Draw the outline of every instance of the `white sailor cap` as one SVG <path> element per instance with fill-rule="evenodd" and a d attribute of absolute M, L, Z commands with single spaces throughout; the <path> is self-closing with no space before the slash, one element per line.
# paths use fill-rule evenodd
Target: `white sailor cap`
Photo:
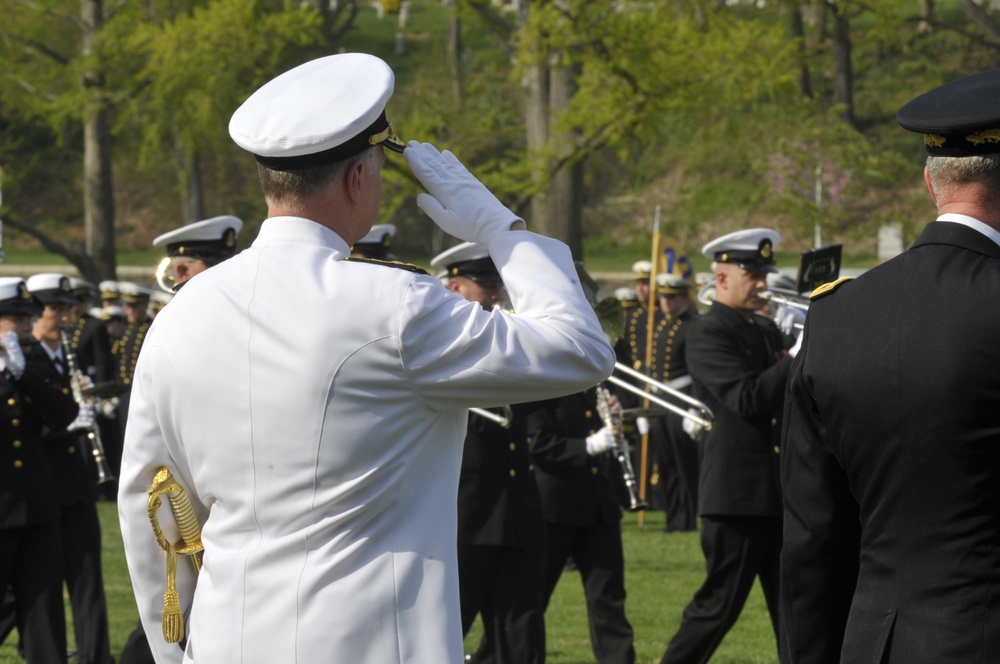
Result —
<path fill-rule="evenodd" d="M 123 307 L 115 305 L 104 307 L 101 318 L 105 320 L 112 320 L 123 319 L 125 316 Z"/>
<path fill-rule="evenodd" d="M 389 260 L 395 260 L 395 256 L 391 253 L 390 248 L 396 229 L 393 224 L 378 224 L 373 226 L 367 235 L 353 245 L 351 249 L 352 255 L 358 255 L 370 258 Z"/>
<path fill-rule="evenodd" d="M 237 236 L 244 223 L 240 218 L 229 215 L 223 215 L 192 223 L 156 237 L 152 243 L 154 247 L 165 246 L 168 257 L 185 256 L 210 261 L 220 261 L 235 255 Z"/>
<path fill-rule="evenodd" d="M 126 304 L 141 304 L 149 302 L 152 290 L 131 282 L 118 282 L 122 302 Z"/>
<path fill-rule="evenodd" d="M 394 75 L 388 64 L 374 56 L 361 53 L 345 53 L 324 57 L 305 63 L 278 76 L 258 89 L 236 110 L 229 124 L 230 135 L 239 146 L 255 155 L 258 163 L 275 170 L 295 170 L 333 163 L 355 156 L 380 143 L 391 150 L 402 152 L 406 145 L 396 137 L 385 113 L 386 103 L 393 93 Z"/>
<path fill-rule="evenodd" d="M 105 300 L 114 300 L 120 298 L 120 291 L 118 282 L 114 280 L 106 280 L 99 283 L 98 286 L 101 298 Z"/>
<path fill-rule="evenodd" d="M 81 301 L 74 292 L 70 283 L 70 278 L 66 275 L 58 273 L 40 273 L 30 276 L 26 281 L 27 288 L 42 304 L 77 304 Z"/>
<path fill-rule="evenodd" d="M 649 280 L 651 276 L 653 268 L 652 263 L 647 260 L 641 260 L 634 263 L 632 267 L 632 270 L 634 274 L 635 280 Z"/>
<path fill-rule="evenodd" d="M 637 295 L 635 289 L 630 287 L 619 287 L 614 292 L 614 297 L 626 305 L 637 302 Z"/>
<path fill-rule="evenodd" d="M 44 308 L 37 298 L 30 293 L 24 280 L 19 277 L 0 277 L 0 315 L 7 315 L 16 316 L 29 315 L 33 316 L 41 313 Z"/>
<path fill-rule="evenodd" d="M 464 242 L 443 252 L 432 259 L 431 268 L 445 268 L 448 277 L 460 276 L 465 277 L 477 282 L 491 282 L 500 281 L 501 277 L 490 255 L 487 245 L 473 242 Z"/>
<path fill-rule="evenodd" d="M 706 244 L 702 249 L 702 255 L 718 263 L 730 263 L 738 265 L 748 271 L 776 272 L 774 249 L 780 244 L 780 234 L 772 229 L 760 228 L 752 228 L 729 233 Z"/>
<path fill-rule="evenodd" d="M 657 275 L 656 280 L 656 293 L 663 295 L 688 294 L 693 284 L 680 276 L 670 273 L 662 273 Z"/>

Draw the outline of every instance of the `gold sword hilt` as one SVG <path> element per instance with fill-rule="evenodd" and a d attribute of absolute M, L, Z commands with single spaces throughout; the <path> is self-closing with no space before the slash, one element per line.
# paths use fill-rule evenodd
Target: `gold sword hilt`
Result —
<path fill-rule="evenodd" d="M 164 607 L 162 619 L 162 628 L 164 639 L 170 643 L 180 642 L 184 636 L 184 620 L 180 605 L 179 595 L 176 589 L 176 557 L 178 553 L 188 556 L 194 566 L 196 573 L 200 573 L 202 552 L 204 548 L 201 539 L 201 529 L 187 494 L 166 467 L 161 467 L 154 475 L 148 494 L 148 516 L 157 542 L 167 555 L 166 563 L 167 589 L 164 595 Z M 161 497 L 165 494 L 180 532 L 180 540 L 175 544 L 168 541 L 162 531 L 158 518 L 158 512 L 162 504 Z"/>

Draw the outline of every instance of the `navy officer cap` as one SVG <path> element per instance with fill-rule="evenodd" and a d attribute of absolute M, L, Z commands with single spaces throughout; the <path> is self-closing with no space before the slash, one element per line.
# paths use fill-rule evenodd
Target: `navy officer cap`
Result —
<path fill-rule="evenodd" d="M 991 69 L 949 82 L 919 96 L 902 107 L 896 115 L 897 122 L 905 129 L 923 134 L 926 149 L 929 155 L 961 157 L 1000 153 L 1000 106 L 996 103 L 1000 92 L 1000 69 Z"/>
<path fill-rule="evenodd" d="M 473 242 L 464 242 L 436 256 L 431 262 L 431 268 L 444 268 L 447 277 L 461 276 L 476 282 L 485 283 L 501 281 L 502 279 L 489 253 L 486 245 Z"/>
<path fill-rule="evenodd" d="M 718 263 L 729 263 L 736 264 L 748 271 L 776 272 L 774 250 L 780 242 L 780 234 L 774 230 L 763 228 L 752 228 L 729 233 L 706 244 L 702 249 L 702 255 Z"/>
<path fill-rule="evenodd" d="M 161 235 L 154 239 L 152 243 L 154 247 L 164 246 L 169 257 L 183 256 L 210 261 L 217 260 L 221 261 L 231 257 L 236 253 L 237 236 L 243 225 L 243 221 L 237 217 L 229 215 L 223 215 L 192 223 Z"/>
<path fill-rule="evenodd" d="M 0 315 L 21 316 L 36 316 L 41 314 L 45 306 L 29 291 L 24 280 L 18 277 L 0 277 Z"/>
<path fill-rule="evenodd" d="M 355 255 L 382 260 L 397 260 L 390 250 L 391 242 L 396 230 L 393 224 L 378 224 L 373 226 L 367 235 L 353 245 L 351 249 L 352 255 Z"/>
<path fill-rule="evenodd" d="M 81 301 L 74 291 L 68 276 L 58 273 L 39 273 L 29 277 L 26 282 L 27 289 L 44 305 L 68 304 L 79 304 Z"/>
<path fill-rule="evenodd" d="M 353 157 L 378 144 L 400 153 L 406 146 L 395 134 L 385 112 L 386 103 L 393 93 L 394 75 L 388 64 L 374 56 L 361 53 L 345 53 L 318 58 L 300 65 L 276 77 L 257 90 L 236 110 L 229 124 L 230 135 L 239 146 L 252 153 L 260 164 L 273 170 L 290 171 L 331 164 Z"/>

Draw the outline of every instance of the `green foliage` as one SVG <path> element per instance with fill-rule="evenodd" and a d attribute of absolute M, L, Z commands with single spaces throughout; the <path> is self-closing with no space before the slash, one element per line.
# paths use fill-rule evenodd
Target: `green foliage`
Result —
<path fill-rule="evenodd" d="M 215 0 L 162 21 L 118 22 L 104 35 L 109 49 L 123 45 L 123 55 L 143 63 L 130 82 L 132 91 L 122 103 L 121 125 L 139 129 L 142 137 L 140 158 L 162 155 L 165 148 L 172 150 L 177 136 L 188 149 L 224 149 L 232 146 L 226 128 L 233 111 L 253 90 L 282 69 L 291 54 L 322 43 L 321 20 L 315 11 L 298 5 L 269 12 L 256 0 Z"/>

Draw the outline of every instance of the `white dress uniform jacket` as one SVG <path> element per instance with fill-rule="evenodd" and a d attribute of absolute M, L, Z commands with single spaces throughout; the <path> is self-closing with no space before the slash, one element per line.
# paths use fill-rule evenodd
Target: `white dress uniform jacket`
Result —
<path fill-rule="evenodd" d="M 453 664 L 463 660 L 456 557 L 456 502 L 467 408 L 538 400 L 580 391 L 609 376 L 615 357 L 580 286 L 567 248 L 562 243 L 524 231 L 503 232 L 489 243 L 490 252 L 503 277 L 517 315 L 487 311 L 444 289 L 435 278 L 379 265 L 344 260 L 350 249 L 340 236 L 308 219 L 284 217 L 268 219 L 250 249 L 193 279 L 158 316 L 145 341 L 135 375 L 120 480 L 119 511 L 128 562 L 141 617 L 158 662 L 243 663 Z M 203 524 L 204 564 L 196 588 L 193 568 L 180 556 L 178 588 L 184 605 L 191 604 L 186 652 L 160 638 L 166 557 L 153 539 L 146 506 L 150 480 L 159 466 L 167 466 L 186 488 Z M 168 538 L 179 536 L 163 521 Z"/>

